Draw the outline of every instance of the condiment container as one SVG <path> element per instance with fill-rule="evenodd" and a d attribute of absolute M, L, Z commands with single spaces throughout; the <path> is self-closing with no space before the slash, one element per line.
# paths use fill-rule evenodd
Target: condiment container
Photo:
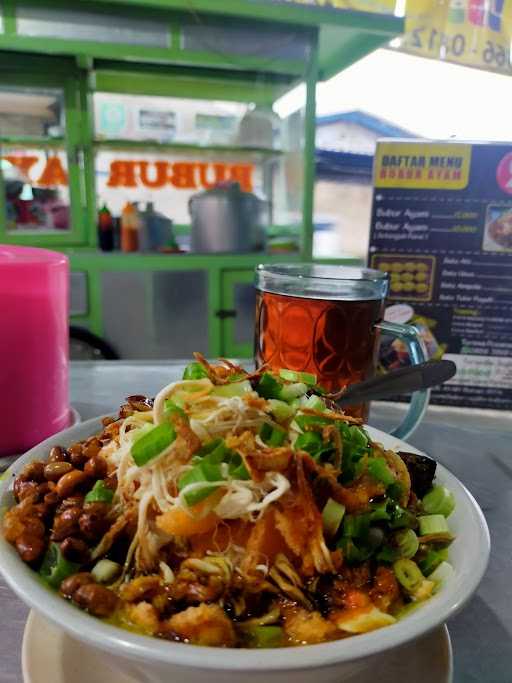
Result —
<path fill-rule="evenodd" d="M 70 422 L 70 412 L 68 388 L 69 324 L 68 320 L 69 266 L 67 257 L 59 253 L 28 247 L 0 245 L 0 309 L 3 315 L 0 338 L 0 394 L 3 400 L 0 415 L 0 456 L 20 454 L 45 438 L 67 427 Z"/>
<path fill-rule="evenodd" d="M 139 243 L 140 217 L 137 208 L 132 204 L 127 202 L 122 211 L 121 218 L 121 250 L 124 252 L 133 252 L 138 251 Z"/>
<path fill-rule="evenodd" d="M 98 240 L 101 251 L 112 251 L 114 247 L 114 240 L 113 219 L 111 213 L 105 203 L 98 213 Z"/>

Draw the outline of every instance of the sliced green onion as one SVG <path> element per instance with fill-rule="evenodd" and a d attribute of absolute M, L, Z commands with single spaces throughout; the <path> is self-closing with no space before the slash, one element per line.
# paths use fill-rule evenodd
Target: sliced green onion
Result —
<path fill-rule="evenodd" d="M 247 628 L 244 633 L 249 645 L 254 648 L 276 648 L 282 646 L 284 641 L 284 633 L 281 627 L 273 625 L 269 625 L 265 626 L 252 626 Z"/>
<path fill-rule="evenodd" d="M 91 574 L 98 583 L 107 583 L 113 580 L 116 576 L 120 574 L 122 569 L 122 565 L 107 559 L 101 559 L 94 567 L 91 571 Z"/>
<path fill-rule="evenodd" d="M 356 544 L 352 538 L 341 537 L 335 546 L 342 550 L 344 560 L 348 565 L 357 564 L 366 561 L 372 554 L 372 549 L 364 545 L 364 543 L 360 543 Z"/>
<path fill-rule="evenodd" d="M 438 550 L 430 549 L 422 559 L 417 562 L 423 574 L 428 577 L 442 562 L 448 559 L 448 548 L 443 548 Z"/>
<path fill-rule="evenodd" d="M 373 522 L 382 521 L 386 521 L 390 520 L 390 514 L 388 511 L 388 500 L 386 499 L 379 503 L 373 503 L 370 515 L 370 521 Z"/>
<path fill-rule="evenodd" d="M 398 549 L 393 547 L 386 545 L 377 553 L 376 558 L 379 562 L 392 563 L 399 559 L 400 554 Z"/>
<path fill-rule="evenodd" d="M 263 442 L 272 447 L 278 447 L 282 445 L 286 439 L 288 433 L 282 428 L 277 426 L 273 426 L 267 423 L 263 423 L 260 429 L 259 434 Z"/>
<path fill-rule="evenodd" d="M 299 397 L 304 395 L 308 390 L 307 384 L 302 383 L 295 383 L 293 384 L 289 384 L 282 387 L 277 398 L 290 403 L 295 399 Z"/>
<path fill-rule="evenodd" d="M 369 439 L 363 429 L 354 425 L 349 425 L 339 420 L 337 425 L 342 437 L 343 441 L 349 443 L 352 447 L 356 446 L 366 448 L 369 444 Z"/>
<path fill-rule="evenodd" d="M 323 529 L 327 536 L 334 537 L 339 529 L 345 513 L 345 506 L 330 498 L 329 498 L 322 512 Z"/>
<path fill-rule="evenodd" d="M 398 581 L 408 593 L 414 593 L 421 585 L 425 579 L 416 563 L 409 559 L 400 559 L 393 563 L 393 570 Z"/>
<path fill-rule="evenodd" d="M 395 476 L 393 475 L 384 458 L 376 457 L 368 458 L 367 465 L 369 474 L 376 480 L 383 483 L 385 486 L 389 486 L 395 482 Z"/>
<path fill-rule="evenodd" d="M 429 580 L 434 582 L 436 585 L 433 592 L 437 592 L 442 586 L 445 583 L 454 575 L 454 571 L 452 565 L 444 560 L 429 576 Z"/>
<path fill-rule="evenodd" d="M 294 408 L 290 405 L 283 401 L 276 399 L 269 399 L 268 403 L 271 412 L 275 419 L 279 422 L 283 422 L 287 420 L 293 416 L 295 412 Z"/>
<path fill-rule="evenodd" d="M 369 443 L 368 438 L 362 429 L 342 422 L 338 422 L 337 427 L 341 436 L 343 445 L 342 458 L 342 467 L 341 484 L 348 484 L 358 477 L 362 472 L 365 464 L 365 460 L 364 456 L 368 454 L 369 450 Z"/>
<path fill-rule="evenodd" d="M 408 528 L 399 531 L 394 534 L 394 539 L 400 552 L 400 556 L 403 558 L 409 559 L 414 557 L 418 551 L 419 545 L 418 537 L 412 529 Z"/>
<path fill-rule="evenodd" d="M 368 534 L 370 523 L 370 513 L 360 513 L 358 514 L 354 514 L 346 515 L 343 522 L 343 536 L 350 538 L 366 538 Z"/>
<path fill-rule="evenodd" d="M 301 402 L 301 407 L 305 407 L 312 410 L 322 411 L 326 411 L 326 406 L 324 402 L 320 397 L 315 395 L 313 395 L 306 397 L 302 397 Z"/>
<path fill-rule="evenodd" d="M 203 365 L 198 362 L 192 362 L 186 366 L 183 375 L 183 380 L 195 380 L 205 378 L 209 376 L 206 370 Z"/>
<path fill-rule="evenodd" d="M 403 485 L 398 481 L 394 481 L 393 483 L 387 486 L 386 490 L 386 494 L 393 500 L 398 501 L 402 498 L 404 491 Z"/>
<path fill-rule="evenodd" d="M 229 465 L 229 474 L 232 479 L 237 480 L 247 480 L 251 479 L 250 473 L 248 471 L 241 457 L 236 453 Z"/>
<path fill-rule="evenodd" d="M 320 396 L 324 396 L 328 393 L 329 393 L 325 388 L 318 384 L 316 384 L 311 387 L 311 391 Z"/>
<path fill-rule="evenodd" d="M 212 382 L 207 377 L 195 380 L 189 380 L 189 384 L 185 387 L 177 388 L 173 393 L 172 402 L 178 407 L 184 409 L 189 398 L 189 395 L 198 392 L 204 392 L 206 388 L 208 393 L 212 391 L 214 386 Z"/>
<path fill-rule="evenodd" d="M 235 373 L 228 376 L 227 379 L 230 382 L 238 382 L 245 379 L 247 377 L 247 373 L 243 372 L 245 373 Z"/>
<path fill-rule="evenodd" d="M 43 559 L 42 565 L 39 570 L 39 574 L 43 580 L 53 588 L 59 588 L 63 580 L 79 571 L 80 564 L 70 562 L 63 556 L 58 543 L 51 543 Z"/>
<path fill-rule="evenodd" d="M 317 432 L 306 432 L 299 435 L 295 441 L 294 446 L 296 450 L 304 450 L 312 455 L 315 455 L 320 447 L 324 444 L 321 435 Z"/>
<path fill-rule="evenodd" d="M 280 393 L 283 386 L 282 383 L 275 379 L 272 374 L 265 372 L 262 375 L 256 389 L 257 393 L 262 397 L 266 399 L 281 399 Z"/>
<path fill-rule="evenodd" d="M 91 503 L 98 502 L 111 504 L 114 496 L 114 491 L 107 486 L 103 480 L 98 480 L 94 485 L 92 489 L 86 494 L 84 501 L 86 503 Z"/>
<path fill-rule="evenodd" d="M 204 483 L 204 486 L 191 491 L 185 495 L 185 499 L 188 505 L 192 506 L 200 502 L 206 498 L 220 487 L 217 485 L 213 485 L 208 482 L 218 482 L 224 479 L 222 474 L 220 465 L 203 462 L 200 462 L 181 476 L 178 483 L 178 488 L 180 492 L 191 483 Z"/>
<path fill-rule="evenodd" d="M 246 480 L 250 479 L 250 475 L 246 468 L 240 455 L 227 447 L 223 438 L 217 438 L 204 445 L 195 455 L 192 459 L 192 463 L 195 465 L 202 463 L 208 465 L 219 465 L 224 462 L 228 464 L 229 475 L 234 479 L 239 479 Z"/>
<path fill-rule="evenodd" d="M 287 369 L 282 369 L 279 371 L 279 375 L 281 378 L 290 382 L 298 382 L 303 383 L 309 385 L 315 385 L 317 381 L 317 377 L 315 374 L 306 372 L 295 371 Z"/>
<path fill-rule="evenodd" d="M 315 460 L 320 459 L 322 455 L 332 452 L 332 445 L 324 443 L 321 435 L 317 432 L 304 432 L 298 436 L 294 443 L 295 450 L 303 450 L 310 454 Z"/>
<path fill-rule="evenodd" d="M 234 452 L 227 448 L 223 439 L 219 438 L 214 440 L 204 447 L 196 454 L 195 458 L 200 458 L 205 462 L 212 464 L 219 464 L 225 461 L 226 458 Z"/>
<path fill-rule="evenodd" d="M 393 504 L 389 525 L 392 529 L 407 528 L 417 528 L 418 524 L 416 516 L 408 510 L 404 509 L 397 504 Z"/>
<path fill-rule="evenodd" d="M 183 408 L 179 406 L 170 399 L 166 399 L 164 402 L 164 417 L 168 418 L 174 415 L 179 415 L 180 417 L 188 419 L 187 415 Z"/>
<path fill-rule="evenodd" d="M 445 486 L 437 485 L 432 488 L 432 490 L 423 497 L 422 502 L 423 511 L 429 515 L 436 514 L 440 514 L 447 517 L 452 513 L 455 507 L 455 500 L 453 494 Z"/>
<path fill-rule="evenodd" d="M 137 441 L 143 436 L 149 432 L 154 428 L 153 424 L 148 422 L 143 425 L 139 428 L 130 431 L 130 434 L 133 434 L 132 441 L 133 442 Z"/>
<path fill-rule="evenodd" d="M 240 381 L 230 383 L 223 385 L 214 386 L 211 393 L 217 396 L 229 398 L 234 397 L 239 397 L 252 391 L 252 387 L 249 381 L 244 379 Z"/>
<path fill-rule="evenodd" d="M 420 536 L 426 536 L 436 534 L 444 534 L 451 533 L 445 518 L 442 514 L 435 514 L 433 515 L 419 516 L 418 519 Z"/>
<path fill-rule="evenodd" d="M 146 464 L 151 460 L 159 455 L 169 447 L 173 443 L 176 438 L 176 433 L 174 428 L 171 424 L 166 422 L 155 427 L 135 442 L 133 444 L 131 448 L 131 454 L 135 463 L 140 467 Z"/>
<path fill-rule="evenodd" d="M 333 421 L 329 418 L 315 415 L 307 415 L 299 414 L 295 416 L 295 421 L 301 430 L 306 431 L 311 428 L 326 425 L 332 425 Z"/>
<path fill-rule="evenodd" d="M 202 446 L 200 450 L 196 453 L 194 457 L 202 458 L 212 453 L 217 450 L 220 446 L 225 448 L 225 443 L 223 439 L 219 437 L 211 440 Z"/>

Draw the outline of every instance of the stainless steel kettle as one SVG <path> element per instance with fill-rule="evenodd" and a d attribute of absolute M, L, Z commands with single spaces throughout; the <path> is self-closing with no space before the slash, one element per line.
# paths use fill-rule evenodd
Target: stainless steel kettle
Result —
<path fill-rule="evenodd" d="M 242 191 L 238 182 L 222 184 L 193 196 L 189 199 L 189 210 L 191 217 L 191 250 L 197 253 L 220 253 L 227 252 L 242 253 L 262 250 L 265 245 L 265 232 L 263 226 L 263 213 L 267 203 L 251 193 Z"/>

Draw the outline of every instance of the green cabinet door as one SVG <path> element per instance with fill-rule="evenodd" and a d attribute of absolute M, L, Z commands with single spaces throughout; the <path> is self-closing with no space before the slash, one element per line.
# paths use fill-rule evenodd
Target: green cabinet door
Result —
<path fill-rule="evenodd" d="M 216 313 L 222 320 L 222 355 L 226 357 L 247 359 L 253 357 L 255 312 L 256 293 L 254 287 L 254 269 L 245 269 L 241 270 L 222 270 L 222 296 L 223 308 Z"/>
<path fill-rule="evenodd" d="M 83 169 L 84 153 L 78 72 L 64 64 L 61 72 L 45 69 L 34 59 L 32 69 L 0 73 L 0 242 L 41 246 L 66 246 L 85 244 L 87 239 L 87 220 Z"/>

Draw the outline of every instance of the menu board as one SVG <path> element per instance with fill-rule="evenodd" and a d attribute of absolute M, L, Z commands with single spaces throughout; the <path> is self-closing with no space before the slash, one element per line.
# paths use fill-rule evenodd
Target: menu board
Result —
<path fill-rule="evenodd" d="M 374 185 L 369 252 L 369 265 L 390 273 L 390 289 L 386 317 L 391 320 L 413 323 L 419 328 L 431 357 L 452 359 L 457 366 L 457 376 L 432 393 L 432 403 L 496 409 L 512 409 L 512 145 L 501 144 L 413 141 L 383 141 L 378 143 L 374 166 Z M 384 368 L 393 368 L 409 363 L 404 346 L 399 340 L 385 340 L 381 350 L 381 363 Z"/>

